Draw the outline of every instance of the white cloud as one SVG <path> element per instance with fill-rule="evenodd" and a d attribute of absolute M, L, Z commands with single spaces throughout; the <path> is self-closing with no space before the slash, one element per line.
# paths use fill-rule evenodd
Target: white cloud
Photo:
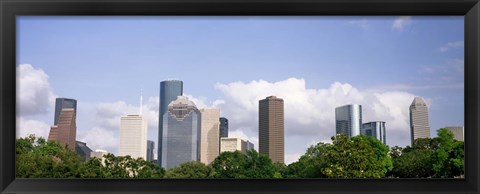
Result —
<path fill-rule="evenodd" d="M 118 135 L 118 134 L 113 131 L 109 130 L 99 127 L 95 127 L 85 131 L 78 131 L 77 136 L 77 140 L 88 143 L 87 144 L 87 146 L 93 150 L 100 149 L 106 150 L 111 153 L 115 153 L 117 151 L 119 142 Z"/>
<path fill-rule="evenodd" d="M 411 25 L 412 21 L 411 16 L 402 16 L 398 17 L 394 20 L 392 25 L 392 29 L 402 31 L 407 27 Z"/>
<path fill-rule="evenodd" d="M 35 69 L 32 65 L 28 64 L 21 64 L 16 68 L 17 74 L 17 103 L 19 114 L 23 116 L 41 114 L 47 113 L 49 109 L 53 108 L 55 101 L 56 97 L 51 88 L 49 82 L 49 78 L 47 74 L 41 69 Z"/>
<path fill-rule="evenodd" d="M 288 165 L 299 160 L 299 158 L 304 154 L 286 154 L 285 157 L 285 164 Z"/>
<path fill-rule="evenodd" d="M 289 79 L 272 83 L 263 80 L 255 81 L 255 80 L 248 83 L 236 82 L 225 84 L 218 83 L 215 87 L 221 91 L 226 98 L 224 104 L 220 105 L 221 110 L 224 111 L 224 115 L 228 118 L 231 128 L 237 129 L 241 128 L 245 134 L 253 134 L 257 136 L 256 132 L 258 129 L 258 100 L 262 99 L 268 96 L 273 95 L 284 99 L 285 119 L 285 132 L 287 136 L 300 136 L 308 139 L 329 140 L 335 133 L 335 107 L 347 104 L 362 104 L 363 108 L 363 116 L 364 122 L 379 120 L 387 121 L 387 140 L 390 145 L 396 145 L 403 146 L 408 144 L 409 131 L 408 118 L 408 108 L 415 95 L 407 92 L 389 91 L 360 91 L 348 83 L 333 82 L 329 87 L 322 89 L 306 89 L 304 79 L 290 78 Z"/>
<path fill-rule="evenodd" d="M 38 139 L 38 137 L 42 137 L 46 139 L 48 139 L 48 135 L 50 130 L 50 125 L 42 121 L 34 120 L 29 120 L 22 117 L 17 117 L 16 120 L 16 138 L 27 137 L 31 134 L 34 134 Z"/>
<path fill-rule="evenodd" d="M 464 46 L 464 41 L 457 41 L 453 42 L 449 42 L 443 46 L 439 48 L 439 51 L 442 52 L 446 52 L 452 49 L 453 49 L 463 48 Z"/>

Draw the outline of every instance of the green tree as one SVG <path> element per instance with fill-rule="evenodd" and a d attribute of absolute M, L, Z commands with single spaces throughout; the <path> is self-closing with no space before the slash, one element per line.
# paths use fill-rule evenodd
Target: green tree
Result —
<path fill-rule="evenodd" d="M 289 178 L 323 178 L 327 176 L 322 173 L 322 169 L 325 168 L 326 160 L 327 144 L 321 142 L 316 145 L 311 146 L 307 149 L 306 153 L 300 157 L 299 161 L 292 163 L 288 165 L 285 174 L 284 172 L 284 177 Z"/>
<path fill-rule="evenodd" d="M 334 144 L 327 146 L 326 161 L 325 168 L 322 169 L 322 173 L 331 178 L 380 178 L 384 177 L 391 167 L 391 162 L 388 156 L 388 148 L 376 139 L 362 135 L 349 138 L 342 134 L 339 134 L 332 138 Z"/>
<path fill-rule="evenodd" d="M 198 161 L 190 161 L 192 162 L 188 162 L 180 164 L 180 165 L 170 169 L 166 171 L 165 176 L 165 178 L 208 178 L 212 176 L 212 169 L 210 166 L 206 166 L 205 164 Z"/>
<path fill-rule="evenodd" d="M 250 150 L 245 153 L 239 151 L 231 152 L 223 152 L 210 164 L 213 169 L 213 177 L 216 178 L 277 178 L 281 177 L 281 173 L 276 172 L 276 168 L 268 156 L 259 153 L 254 150 Z"/>
<path fill-rule="evenodd" d="M 440 128 L 442 129 L 437 130 L 437 137 L 440 147 L 433 153 L 433 165 L 434 177 L 443 178 L 451 178 L 464 174 L 464 159 L 463 142 L 459 142 L 454 139 L 454 134 L 450 131 L 444 128 Z"/>
<path fill-rule="evenodd" d="M 30 137 L 16 139 L 16 176 L 22 178 L 75 178 L 80 176 L 78 171 L 81 161 L 80 157 L 76 153 L 54 141 L 47 141 L 41 137 L 37 139 L 34 135 L 28 136 Z"/>

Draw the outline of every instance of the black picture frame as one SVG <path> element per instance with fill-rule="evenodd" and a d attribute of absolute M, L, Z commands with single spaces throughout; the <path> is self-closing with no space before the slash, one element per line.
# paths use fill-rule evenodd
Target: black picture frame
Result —
<path fill-rule="evenodd" d="M 479 141 L 480 95 L 479 63 L 480 51 L 480 0 L 107 0 L 103 1 L 95 0 L 0 0 L 0 46 L 0 74 L 0 116 L 0 193 L 200 193 L 376 193 L 479 193 L 479 164 L 480 147 Z M 177 180 L 163 179 L 15 179 L 15 168 L 16 78 L 16 17 L 22 15 L 49 15 L 53 16 L 74 15 L 237 15 L 465 15 L 465 169 L 465 179 L 260 179 L 181 179 Z"/>

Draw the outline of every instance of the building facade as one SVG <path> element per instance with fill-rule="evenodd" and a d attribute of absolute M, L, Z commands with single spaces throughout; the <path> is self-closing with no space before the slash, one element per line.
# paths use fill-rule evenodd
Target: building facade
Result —
<path fill-rule="evenodd" d="M 154 159 L 154 152 L 155 146 L 154 141 L 148 140 L 147 141 L 147 153 L 146 160 L 149 161 L 153 161 Z"/>
<path fill-rule="evenodd" d="M 220 152 L 224 152 L 228 151 L 229 152 L 240 151 L 244 153 L 249 150 L 253 150 L 254 145 L 251 142 L 243 140 L 239 138 L 235 138 L 221 137 L 220 140 Z"/>
<path fill-rule="evenodd" d="M 86 161 L 90 159 L 90 156 L 92 151 L 87 145 L 85 142 L 76 141 L 76 153 L 80 156 L 83 161 Z"/>
<path fill-rule="evenodd" d="M 284 100 L 275 96 L 270 96 L 266 98 L 259 101 L 259 153 L 264 154 L 269 156 L 273 163 L 284 163 Z"/>
<path fill-rule="evenodd" d="M 55 107 L 54 124 L 55 125 L 59 124 L 58 123 L 59 118 L 61 110 L 64 108 L 71 108 L 74 110 L 75 116 L 77 113 L 77 102 L 75 99 L 63 98 L 56 98 Z"/>
<path fill-rule="evenodd" d="M 340 106 L 335 109 L 336 129 L 336 134 L 344 134 L 348 137 L 352 137 L 355 136 L 360 135 L 360 131 L 362 126 L 362 105 L 350 104 L 348 105 Z"/>
<path fill-rule="evenodd" d="M 100 159 L 102 164 L 105 165 L 105 160 L 104 156 L 108 154 L 109 153 L 105 150 L 98 149 L 96 150 L 92 152 L 91 151 L 90 158 L 98 158 Z"/>
<path fill-rule="evenodd" d="M 430 130 L 429 123 L 428 108 L 426 103 L 422 97 L 415 97 L 409 108 L 411 136 L 411 145 L 413 145 L 414 140 L 420 138 L 430 138 Z"/>
<path fill-rule="evenodd" d="M 168 105 L 173 101 L 177 99 L 177 96 L 182 96 L 183 94 L 183 82 L 178 80 L 168 80 L 160 82 L 159 106 L 159 121 L 158 128 L 159 126 L 158 134 L 158 138 L 157 145 L 158 149 L 157 152 L 158 164 L 161 165 L 162 158 L 163 154 L 162 155 L 163 135 L 163 125 L 164 127 L 163 120 L 164 122 L 163 117 L 167 111 L 168 109 Z"/>
<path fill-rule="evenodd" d="M 176 100 L 170 103 L 168 107 L 168 111 L 163 115 L 163 129 L 161 150 L 161 168 L 169 169 L 183 163 L 191 161 L 200 161 L 201 143 L 201 114 L 192 101 L 189 101 L 187 97 L 182 96 L 178 96 Z"/>
<path fill-rule="evenodd" d="M 462 126 L 447 126 L 449 127 L 444 127 L 453 133 L 454 135 L 454 139 L 460 141 L 464 141 L 464 127 Z"/>
<path fill-rule="evenodd" d="M 200 109 L 201 117 L 201 147 L 200 162 L 201 162 L 207 165 L 211 163 L 219 154 L 220 141 L 219 132 L 220 120 L 219 122 L 220 110 L 216 108 L 206 108 Z"/>
<path fill-rule="evenodd" d="M 219 122 L 220 120 L 220 137 L 228 137 L 228 119 L 224 117 L 220 117 Z"/>
<path fill-rule="evenodd" d="M 147 153 L 147 121 L 145 117 L 141 115 L 128 115 L 126 116 L 122 116 L 120 120 L 120 131 L 119 156 L 125 156 L 129 155 L 133 158 L 142 158 L 146 161 Z"/>
<path fill-rule="evenodd" d="M 67 146 L 70 150 L 75 151 L 76 147 L 76 118 L 75 109 L 71 108 L 62 108 L 60 111 L 57 122 L 57 124 L 52 126 L 49 133 L 48 140 L 52 140 L 57 141 L 63 146 Z"/>
<path fill-rule="evenodd" d="M 370 122 L 362 124 L 361 133 L 363 135 L 370 136 L 375 138 L 382 142 L 384 144 L 386 144 L 386 133 L 385 122 L 383 121 L 373 121 L 375 122 Z"/>

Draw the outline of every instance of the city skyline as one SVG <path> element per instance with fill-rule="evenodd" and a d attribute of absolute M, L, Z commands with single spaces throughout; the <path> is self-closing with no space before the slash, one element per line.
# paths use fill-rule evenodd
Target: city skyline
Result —
<path fill-rule="evenodd" d="M 410 134 L 408 108 L 414 96 L 423 96 L 429 106 L 430 136 L 434 138 L 436 129 L 447 126 L 464 126 L 463 51 L 463 17 L 298 17 L 294 18 L 244 17 L 113 17 L 67 17 L 60 19 L 53 17 L 23 17 L 19 18 L 18 53 L 18 111 L 17 120 L 26 130 L 18 130 L 18 136 L 33 131 L 45 135 L 51 127 L 55 96 L 78 99 L 77 128 L 77 140 L 85 142 L 93 149 L 104 149 L 118 154 L 119 116 L 138 112 L 138 90 L 143 89 L 146 102 L 143 107 L 144 114 L 148 119 L 148 140 L 158 141 L 159 81 L 175 79 L 184 81 L 183 93 L 191 99 L 199 108 L 216 107 L 220 109 L 220 116 L 229 119 L 229 137 L 238 137 L 252 142 L 258 147 L 257 101 L 271 95 L 281 96 L 285 101 L 285 163 L 295 161 L 311 145 L 317 142 L 328 142 L 335 132 L 334 108 L 346 104 L 362 104 L 364 121 L 381 120 L 387 124 L 387 144 L 405 146 L 410 144 Z"/>

